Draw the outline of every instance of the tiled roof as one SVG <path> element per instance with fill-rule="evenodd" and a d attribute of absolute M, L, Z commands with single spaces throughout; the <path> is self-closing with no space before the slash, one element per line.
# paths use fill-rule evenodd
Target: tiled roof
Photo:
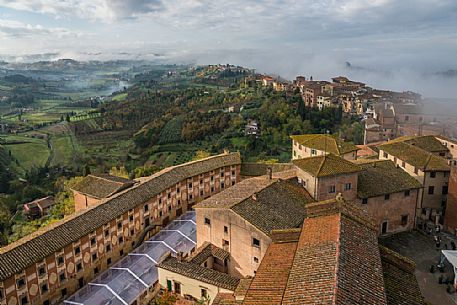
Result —
<path fill-rule="evenodd" d="M 185 261 L 180 262 L 176 257 L 168 256 L 167 258 L 157 265 L 157 267 L 200 281 L 230 290 L 234 292 L 238 285 L 240 280 L 229 275 L 225 273 L 201 266 L 197 264 Z"/>
<path fill-rule="evenodd" d="M 449 152 L 448 148 L 443 145 L 435 136 L 431 135 L 428 135 L 424 136 L 406 136 L 400 137 L 391 141 L 396 142 L 405 142 L 409 144 L 413 145 L 429 152 L 435 153 L 440 152 Z"/>
<path fill-rule="evenodd" d="M 403 114 L 422 114 L 423 112 L 423 110 L 421 106 L 416 104 L 394 104 L 393 107 L 394 111 L 396 115 Z"/>
<path fill-rule="evenodd" d="M 140 184 L 117 194 L 113 197 L 103 201 L 98 205 L 78 212 L 62 220 L 45 227 L 11 244 L 0 249 L 0 281 L 5 279 L 23 270 L 36 262 L 41 260 L 93 231 L 130 210 L 143 203 L 188 177 L 201 174 L 220 167 L 241 164 L 240 156 L 237 152 L 215 156 L 165 169 L 153 175 Z"/>
<path fill-rule="evenodd" d="M 251 197 L 231 207 L 231 209 L 265 234 L 270 235 L 272 230 L 295 228 L 301 225 L 306 214 L 306 204 L 314 201 L 308 192 L 296 182 L 292 180 L 285 181 L 280 180 L 263 189 L 256 194 L 255 198 Z"/>
<path fill-rule="evenodd" d="M 219 292 L 214 299 L 212 303 L 212 305 L 238 305 L 242 304 L 242 301 L 237 301 L 232 293 L 227 293 Z"/>
<path fill-rule="evenodd" d="M 270 179 L 266 176 L 262 176 L 243 180 L 228 189 L 214 195 L 209 198 L 202 201 L 194 206 L 194 208 L 229 208 L 250 197 L 254 194 L 269 186 L 274 183 L 278 181 L 278 179 Z"/>
<path fill-rule="evenodd" d="M 294 167 L 292 163 L 275 163 L 271 164 L 261 163 L 242 163 L 241 168 L 241 175 L 246 176 L 259 176 L 266 175 L 268 170 L 266 169 L 271 168 L 273 173 L 280 172 L 288 170 L 295 168 Z"/>
<path fill-rule="evenodd" d="M 395 252 L 384 247 L 380 246 L 380 250 L 383 269 L 384 284 L 386 291 L 388 305 L 423 305 L 425 304 L 417 281 L 414 274 L 415 266 L 414 262 L 402 256 Z"/>
<path fill-rule="evenodd" d="M 351 143 L 344 141 L 338 137 L 333 135 L 323 134 L 307 134 L 303 135 L 292 135 L 291 139 L 306 147 L 323 151 L 337 155 L 342 155 L 359 150 L 356 146 Z"/>
<path fill-rule="evenodd" d="M 102 175 L 89 175 L 85 177 L 76 185 L 72 189 L 75 191 L 89 196 L 95 198 L 100 199 L 108 197 L 116 193 L 133 185 L 134 181 L 127 179 L 110 175 L 104 174 Z"/>
<path fill-rule="evenodd" d="M 361 167 L 351 162 L 340 157 L 331 154 L 323 156 L 318 156 L 300 159 L 293 160 L 292 162 L 299 168 L 315 177 L 323 177 L 330 176 L 353 173 L 361 171 Z"/>
<path fill-rule="evenodd" d="M 293 242 L 281 243 L 271 243 L 265 254 L 245 297 L 243 303 L 245 305 L 272 305 L 281 304 L 288 280 L 297 247 L 297 241 Z"/>
<path fill-rule="evenodd" d="M 388 160 L 363 160 L 364 163 L 356 162 L 365 170 L 358 174 L 357 192 L 359 198 L 366 198 L 401 192 L 408 190 L 421 188 L 421 183 L 401 169 L 396 167 L 392 161 Z"/>
<path fill-rule="evenodd" d="M 192 263 L 200 265 L 204 263 L 209 257 L 214 257 L 219 259 L 223 261 L 223 260 L 228 258 L 230 257 L 230 253 L 208 242 L 206 242 L 197 250 L 196 254 L 191 257 L 188 261 Z"/>
<path fill-rule="evenodd" d="M 411 165 L 419 168 L 422 170 L 428 171 L 432 170 L 437 171 L 449 171 L 450 167 L 445 159 L 417 147 L 413 145 L 403 142 L 393 141 L 395 142 L 388 142 L 379 146 L 379 149 L 384 151 Z"/>
<path fill-rule="evenodd" d="M 32 206 L 38 205 L 43 209 L 47 208 L 54 205 L 55 203 L 55 198 L 52 196 L 49 196 L 42 198 L 34 200 L 34 201 L 27 203 L 27 205 Z"/>

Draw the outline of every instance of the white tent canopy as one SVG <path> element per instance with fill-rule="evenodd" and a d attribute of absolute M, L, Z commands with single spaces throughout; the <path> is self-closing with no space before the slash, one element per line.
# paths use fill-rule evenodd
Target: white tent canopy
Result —
<path fill-rule="evenodd" d="M 457 250 L 442 250 L 442 253 L 449 263 L 453 265 L 454 273 L 455 276 L 454 281 L 454 285 L 457 285 Z"/>

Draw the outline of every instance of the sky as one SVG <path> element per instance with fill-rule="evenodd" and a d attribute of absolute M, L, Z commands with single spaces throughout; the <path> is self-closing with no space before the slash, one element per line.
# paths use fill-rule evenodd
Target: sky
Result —
<path fill-rule="evenodd" d="M 214 63 L 232 63 L 254 68 L 261 72 L 276 74 L 292 80 L 297 74 L 325 79 L 338 74 L 345 74 L 376 86 L 392 89 L 415 90 L 430 96 L 447 97 L 457 97 L 457 77 L 451 79 L 437 76 L 432 73 L 457 68 L 457 0 L 229 0 L 0 0 L 0 57 L 25 61 L 27 54 L 47 54 L 44 59 L 70 58 L 81 59 L 116 59 L 120 58 L 155 59 L 203 64 Z"/>

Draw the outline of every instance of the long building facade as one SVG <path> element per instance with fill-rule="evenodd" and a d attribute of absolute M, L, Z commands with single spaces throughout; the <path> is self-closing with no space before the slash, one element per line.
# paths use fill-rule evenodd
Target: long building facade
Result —
<path fill-rule="evenodd" d="M 43 305 L 59 303 L 135 248 L 147 234 L 153 234 L 171 220 L 185 212 L 198 202 L 235 184 L 240 181 L 240 167 L 241 161 L 239 153 L 225 153 L 219 155 L 165 169 L 149 177 L 133 187 L 117 194 L 109 199 L 103 200 L 97 205 L 80 211 L 65 219 L 40 230 L 5 247 L 0 249 L 0 305 L 14 305 L 37 304 Z"/>

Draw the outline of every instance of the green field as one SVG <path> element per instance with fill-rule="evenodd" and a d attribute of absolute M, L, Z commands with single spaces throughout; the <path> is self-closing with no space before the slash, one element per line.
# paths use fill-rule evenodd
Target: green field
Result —
<path fill-rule="evenodd" d="M 51 139 L 51 143 L 53 150 L 53 157 L 51 161 L 52 166 L 60 165 L 64 165 L 71 164 L 73 160 L 74 150 L 72 144 L 72 140 L 70 135 L 65 135 L 61 136 L 53 136 Z"/>
<path fill-rule="evenodd" d="M 126 99 L 128 94 L 126 93 L 123 93 L 115 95 L 112 99 L 112 101 L 117 101 L 115 102 L 124 101 Z"/>
<path fill-rule="evenodd" d="M 11 155 L 18 168 L 22 169 L 23 171 L 29 170 L 33 167 L 44 166 L 46 163 L 50 155 L 46 140 L 42 139 L 34 138 L 23 136 L 8 135 L 1 138 L 7 141 L 3 146 L 6 150 L 11 151 Z"/>

